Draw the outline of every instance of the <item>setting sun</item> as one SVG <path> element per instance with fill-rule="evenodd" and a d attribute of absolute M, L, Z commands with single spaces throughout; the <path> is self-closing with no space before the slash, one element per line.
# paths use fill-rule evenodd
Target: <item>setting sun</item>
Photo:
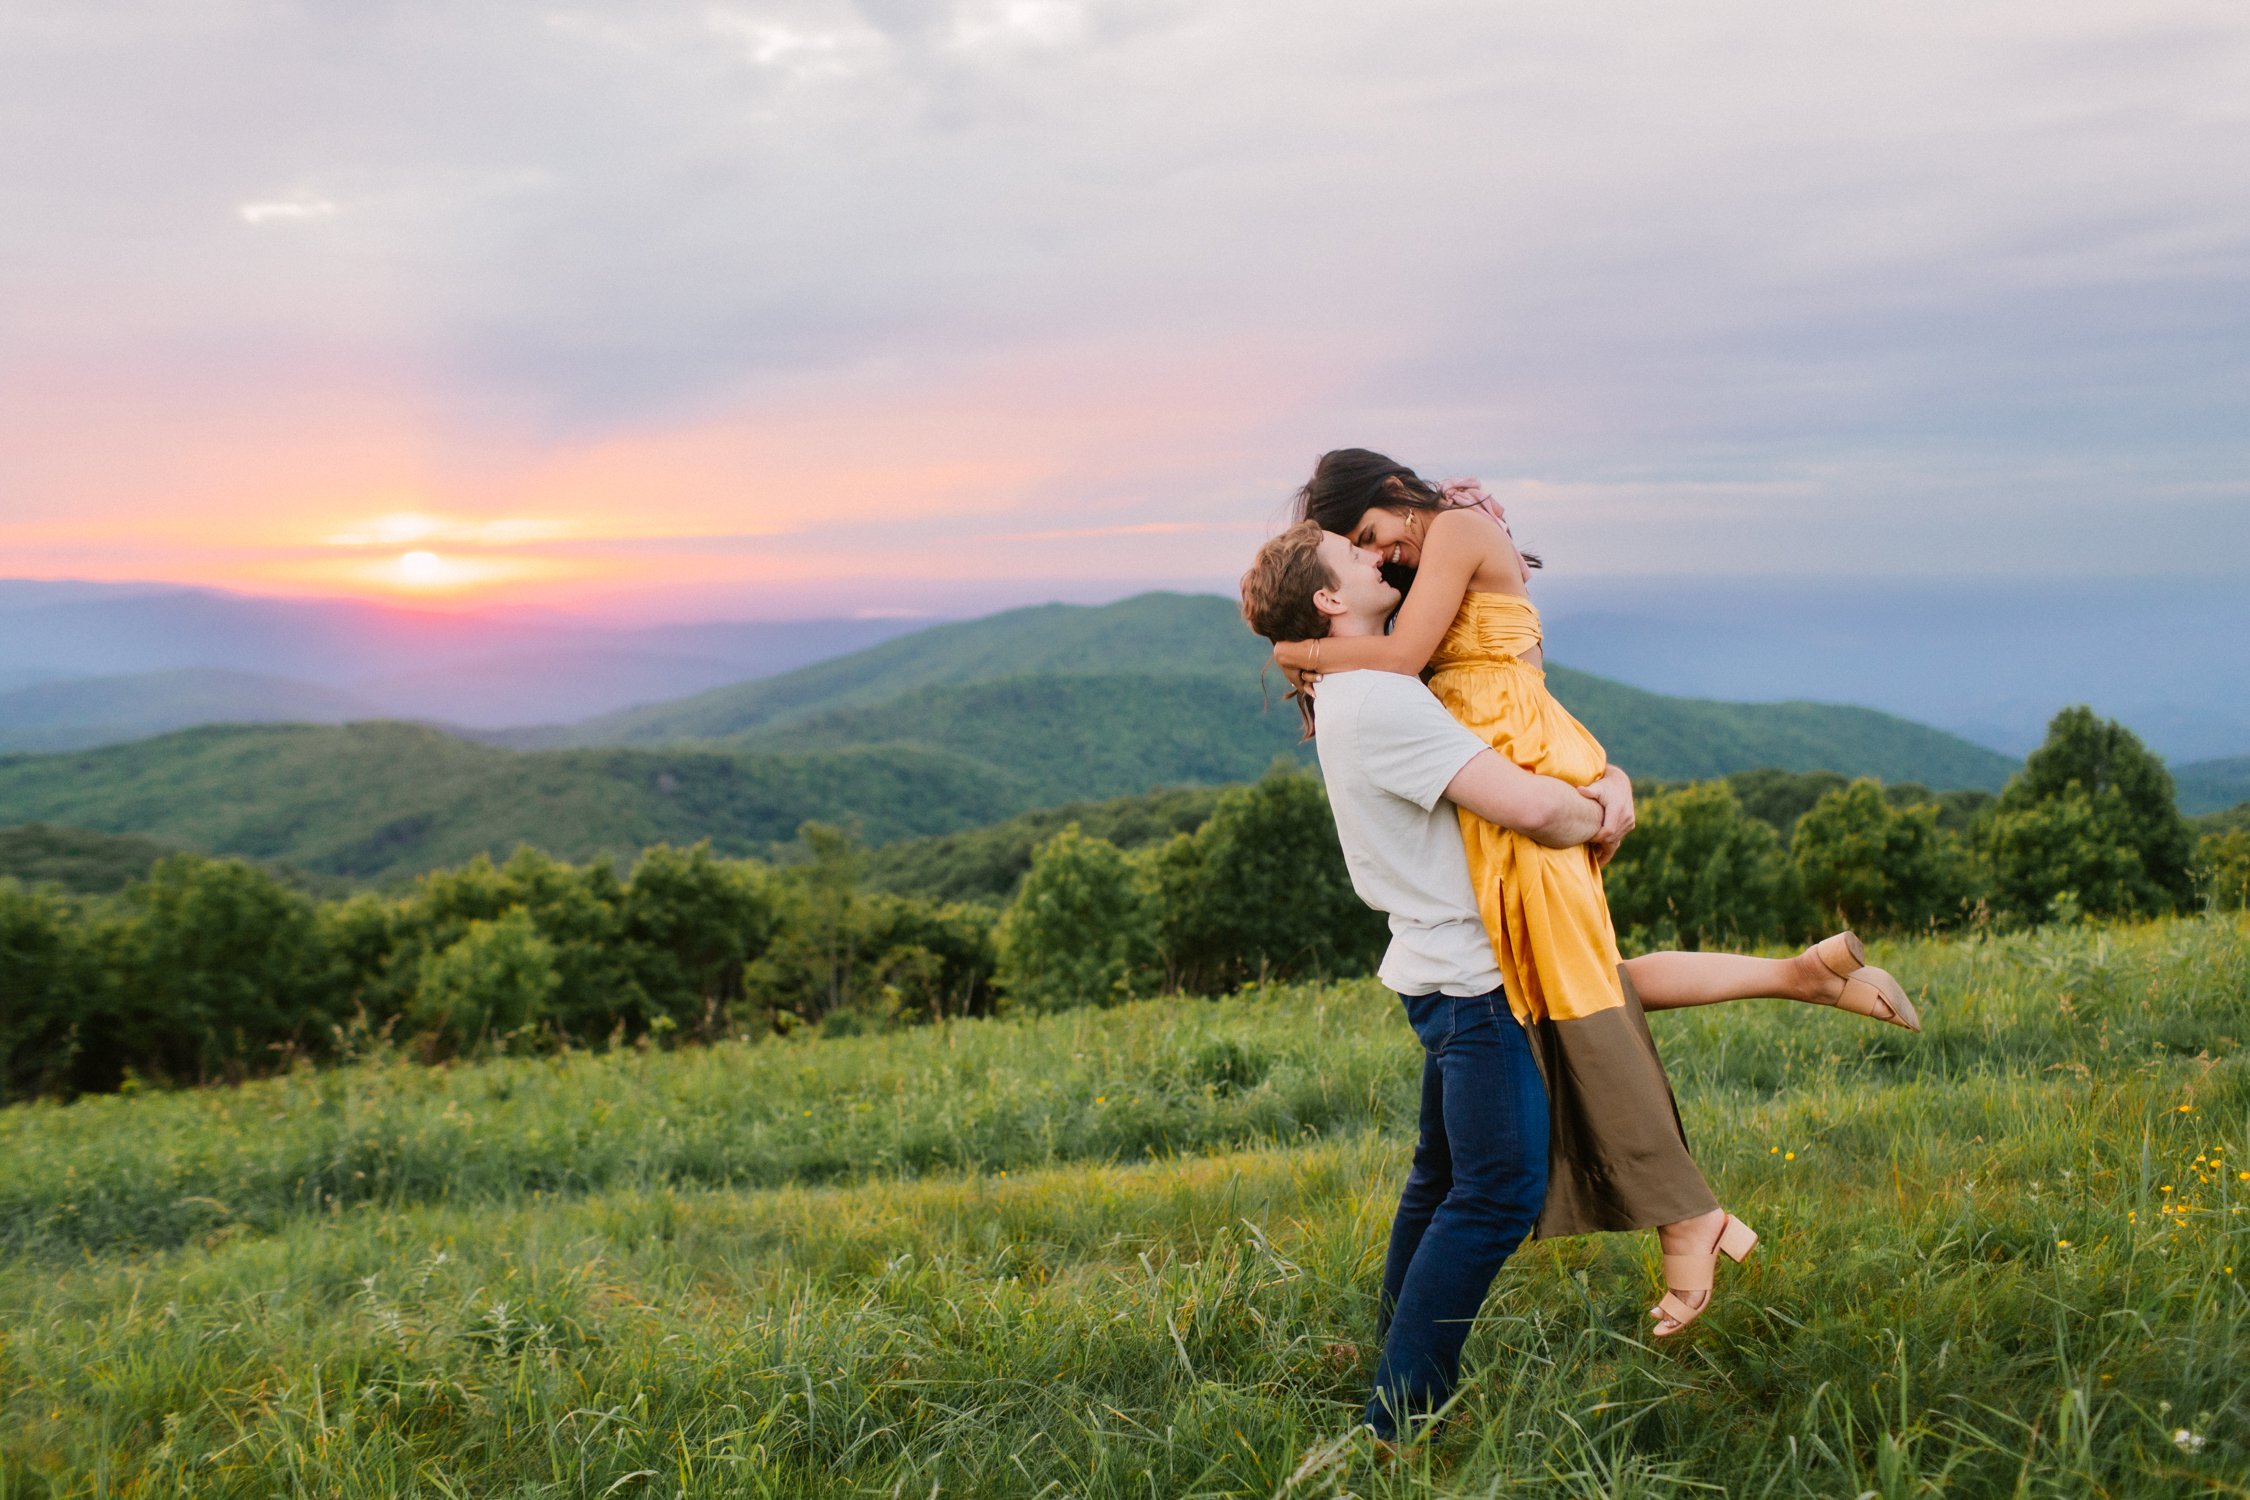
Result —
<path fill-rule="evenodd" d="M 445 560 L 432 551 L 416 550 L 402 554 L 397 560 L 396 569 L 401 582 L 413 588 L 440 588 L 455 580 Z"/>

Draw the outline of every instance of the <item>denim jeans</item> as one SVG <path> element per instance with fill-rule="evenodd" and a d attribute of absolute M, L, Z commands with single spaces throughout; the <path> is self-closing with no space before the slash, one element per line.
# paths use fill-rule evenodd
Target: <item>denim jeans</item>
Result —
<path fill-rule="evenodd" d="M 1378 1333 L 1383 1349 L 1365 1419 L 1383 1437 L 1395 1437 L 1402 1417 L 1442 1405 L 1457 1383 L 1460 1357 L 1471 1323 L 1501 1265 L 1531 1230 L 1541 1209 L 1547 1186 L 1549 1132 L 1546 1096 L 1525 1036 L 1500 991 L 1476 997 L 1402 996 L 1412 1025 L 1425 1050 L 1418 1142 L 1392 1229 L 1379 1308 Z"/>

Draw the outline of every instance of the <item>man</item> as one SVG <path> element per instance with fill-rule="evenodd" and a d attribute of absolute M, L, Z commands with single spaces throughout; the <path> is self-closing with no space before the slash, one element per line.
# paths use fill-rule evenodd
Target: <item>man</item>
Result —
<path fill-rule="evenodd" d="M 1316 742 L 1332 812 L 1356 892 L 1389 917 L 1392 937 L 1378 973 L 1400 997 L 1425 1052 L 1419 1135 L 1386 1257 L 1378 1329 L 1383 1348 L 1365 1418 L 1381 1439 L 1396 1440 L 1405 1417 L 1441 1406 L 1453 1390 L 1468 1329 L 1502 1263 L 1534 1226 L 1547 1189 L 1548 1103 L 1524 1033 L 1510 1011 L 1469 876 L 1456 806 L 1556 848 L 1593 843 L 1606 855 L 1632 826 L 1631 786 L 1617 770 L 1589 790 L 1531 773 L 1505 760 L 1450 716 L 1419 680 L 1394 673 L 1332 672 L 1318 682 Z M 1252 628 L 1271 642 L 1381 634 L 1401 595 L 1382 578 L 1377 555 L 1304 521 L 1264 545 L 1241 584 L 1243 611 Z"/>

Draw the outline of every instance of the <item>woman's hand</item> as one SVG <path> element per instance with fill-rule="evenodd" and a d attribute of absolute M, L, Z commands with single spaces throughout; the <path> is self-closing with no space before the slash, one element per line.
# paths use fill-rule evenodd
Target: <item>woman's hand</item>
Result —
<path fill-rule="evenodd" d="M 1296 688 L 1311 695 L 1321 675 L 1315 668 L 1319 642 L 1315 641 L 1278 642 L 1273 649 L 1273 659 L 1284 675 Z"/>

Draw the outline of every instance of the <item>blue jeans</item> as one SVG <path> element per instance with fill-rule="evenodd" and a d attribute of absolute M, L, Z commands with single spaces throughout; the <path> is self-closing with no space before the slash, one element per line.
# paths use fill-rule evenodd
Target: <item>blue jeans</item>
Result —
<path fill-rule="evenodd" d="M 1473 1320 L 1503 1262 L 1534 1227 L 1547 1188 L 1549 1131 L 1546 1095 L 1524 1034 L 1500 991 L 1476 997 L 1402 996 L 1412 1025 L 1425 1050 L 1418 1142 L 1392 1229 L 1377 1319 L 1382 1353 L 1365 1419 L 1382 1437 L 1395 1437 L 1402 1418 L 1444 1404 L 1457 1382 L 1461 1352 Z"/>

